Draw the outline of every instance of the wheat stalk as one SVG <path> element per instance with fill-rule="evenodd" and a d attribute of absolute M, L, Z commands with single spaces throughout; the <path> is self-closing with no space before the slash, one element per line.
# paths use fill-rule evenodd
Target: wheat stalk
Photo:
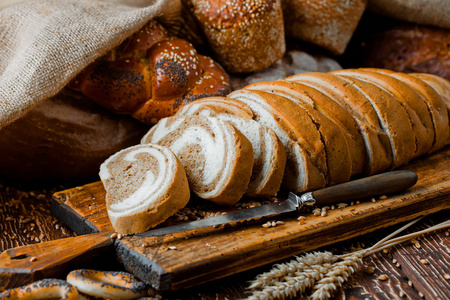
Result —
<path fill-rule="evenodd" d="M 419 218 L 407 224 L 384 238 L 368 249 L 358 251 L 342 255 L 335 255 L 330 252 L 318 252 L 308 253 L 286 263 L 277 264 L 268 272 L 259 275 L 250 284 L 248 288 L 253 293 L 246 299 L 250 300 L 271 299 L 281 299 L 292 298 L 299 294 L 303 294 L 308 290 L 312 290 L 311 298 L 314 300 L 324 300 L 330 298 L 332 294 L 346 282 L 363 264 L 363 258 L 374 253 L 401 243 L 426 233 L 445 228 L 450 227 L 450 220 L 441 223 L 423 230 L 396 238 L 392 238 L 423 218 Z"/>

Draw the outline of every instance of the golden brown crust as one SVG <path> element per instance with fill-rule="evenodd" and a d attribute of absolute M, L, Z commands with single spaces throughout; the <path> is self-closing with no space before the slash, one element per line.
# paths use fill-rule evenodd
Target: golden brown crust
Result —
<path fill-rule="evenodd" d="M 195 17 L 202 29 L 216 58 L 225 69 L 232 73 L 244 73 L 258 71 L 269 66 L 281 58 L 285 51 L 284 28 L 280 0 L 238 0 L 228 1 L 206 0 L 184 0 L 184 4 Z"/>
<path fill-rule="evenodd" d="M 334 0 L 312 0 L 308 1 L 288 0 L 283 0 L 282 4 L 283 8 L 284 21 L 286 30 L 286 36 L 289 37 L 303 40 L 325 48 L 335 54 L 339 55 L 343 53 L 358 24 L 367 4 L 367 0 L 352 0 L 348 1 Z"/>
<path fill-rule="evenodd" d="M 333 121 L 316 109 L 313 98 L 304 93 L 305 91 L 301 89 L 299 84 L 280 81 L 276 81 L 271 83 L 256 83 L 245 88 L 260 90 L 275 94 L 284 97 L 292 102 L 292 110 L 304 109 L 319 132 L 321 140 L 325 147 L 327 166 L 327 184 L 332 185 L 348 181 L 352 173 L 352 161 L 348 143 L 348 139 L 343 130 Z M 287 89 L 281 89 L 277 87 L 284 87 Z"/>
<path fill-rule="evenodd" d="M 228 76 L 220 66 L 209 58 L 199 55 L 190 43 L 182 39 L 171 37 L 167 31 L 155 21 L 151 21 L 140 30 L 98 61 L 90 65 L 69 84 L 70 88 L 81 92 L 89 98 L 115 113 L 128 114 L 147 124 L 155 123 L 161 118 L 173 115 L 180 105 L 202 97 L 224 95 L 230 91 Z"/>

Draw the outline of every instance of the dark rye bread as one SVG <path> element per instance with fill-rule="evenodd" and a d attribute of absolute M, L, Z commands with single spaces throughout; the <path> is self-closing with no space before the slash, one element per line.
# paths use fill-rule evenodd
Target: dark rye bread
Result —
<path fill-rule="evenodd" d="M 287 78 L 284 80 L 298 82 L 313 87 L 325 94 L 349 112 L 354 118 L 364 139 L 365 148 L 360 151 L 366 151 L 368 159 L 365 168 L 364 173 L 368 175 L 377 173 L 387 169 L 392 165 L 392 154 L 389 139 L 381 127 L 376 113 L 373 107 L 361 93 L 346 82 L 338 77 L 328 73 L 322 73 L 314 72 L 295 75 Z"/>
<path fill-rule="evenodd" d="M 378 116 L 379 122 L 389 139 L 390 143 L 393 160 L 390 170 L 396 168 L 404 164 L 412 159 L 416 150 L 416 146 L 413 128 L 407 111 L 395 97 L 391 94 L 371 83 L 349 76 L 340 74 L 339 71 L 331 73 L 343 79 L 359 91 L 369 102 L 372 105 Z"/>
<path fill-rule="evenodd" d="M 449 118 L 447 109 L 439 94 L 429 85 L 424 81 L 404 73 L 398 73 L 393 71 L 381 69 L 370 69 L 376 72 L 382 73 L 400 80 L 412 88 L 421 95 L 425 100 L 432 118 L 435 135 L 433 145 L 430 151 L 431 152 L 437 151 L 447 144 L 450 132 L 449 129 Z"/>
<path fill-rule="evenodd" d="M 180 162 L 168 148 L 150 144 L 148 145 L 137 145 L 122 150 L 111 156 L 101 165 L 99 174 L 106 191 L 106 203 L 108 215 L 112 225 L 120 234 L 132 234 L 142 232 L 161 223 L 188 203 L 190 195 L 189 188 L 185 172 Z"/>
<path fill-rule="evenodd" d="M 417 157 L 426 153 L 431 149 L 434 138 L 434 131 L 431 117 L 428 111 L 424 98 L 407 85 L 395 78 L 365 69 L 346 69 L 339 73 L 370 82 L 390 93 L 405 107 L 410 119 L 414 133 L 415 138 L 416 150 L 413 157 Z"/>
<path fill-rule="evenodd" d="M 230 123 L 244 135 L 251 142 L 254 154 L 254 163 L 251 178 L 245 194 L 251 197 L 266 197 L 275 196 L 280 188 L 284 172 L 286 161 L 286 153 L 283 145 L 274 132 L 270 129 L 260 124 L 252 119 L 253 114 L 248 106 L 244 103 L 230 98 L 218 97 L 209 97 L 191 103 L 181 108 L 176 115 L 182 115 L 191 116 L 198 115 L 202 116 L 215 117 Z"/>
<path fill-rule="evenodd" d="M 280 112 L 276 99 L 282 97 L 258 91 L 242 90 L 237 90 L 228 95 L 228 97 L 244 102 L 251 108 L 254 116 L 254 120 L 274 131 L 282 143 L 286 150 L 287 160 L 285 172 L 283 179 L 282 185 L 290 190 L 294 192 L 299 192 L 321 188 L 326 185 L 325 175 L 316 165 L 312 163 L 311 155 L 306 151 L 305 146 L 301 144 L 294 133 L 302 130 L 302 126 L 295 128 L 293 124 L 285 117 L 286 111 Z M 319 153 L 324 153 L 324 149 L 319 149 Z M 321 141 L 316 145 L 320 147 Z M 325 162 L 325 156 L 323 156 L 323 162 Z"/>
<path fill-rule="evenodd" d="M 174 116 L 162 119 L 142 138 L 141 144 L 155 143 L 170 148 L 182 163 L 186 173 L 191 191 L 201 198 L 205 199 L 220 205 L 232 205 L 239 201 L 246 190 L 251 176 L 254 159 L 252 146 L 246 137 L 230 124 L 217 118 L 197 116 Z"/>
<path fill-rule="evenodd" d="M 258 90 L 266 92 L 280 96 L 288 100 L 285 105 L 293 110 L 304 110 L 310 118 L 310 122 L 316 127 L 320 135 L 320 138 L 325 147 L 325 151 L 327 167 L 327 173 L 326 175 L 327 185 L 332 185 L 348 181 L 351 175 L 351 170 L 352 164 L 347 139 L 341 127 L 314 108 L 314 104 L 312 100 L 298 90 L 295 89 L 290 92 L 284 92 L 274 88 L 278 84 L 283 85 L 282 81 L 276 81 L 270 86 L 266 86 L 267 83 L 257 83 L 246 87 L 245 89 Z M 295 115 L 288 115 L 287 118 L 295 117 Z M 305 134 L 310 133 L 305 130 Z"/>

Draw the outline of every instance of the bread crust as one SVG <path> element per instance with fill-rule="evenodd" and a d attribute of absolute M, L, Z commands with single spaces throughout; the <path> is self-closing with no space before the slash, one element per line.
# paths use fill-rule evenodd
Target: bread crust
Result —
<path fill-rule="evenodd" d="M 202 29 L 217 60 L 230 73 L 245 73 L 259 71 L 269 66 L 281 58 L 285 52 L 285 44 L 283 18 L 280 0 L 235 0 L 231 1 L 203 0 L 184 0 L 183 3 L 194 16 Z"/>
<path fill-rule="evenodd" d="M 145 231 L 163 222 L 188 203 L 190 196 L 188 183 L 185 172 L 181 163 L 169 149 L 155 145 L 136 145 L 120 151 L 109 158 L 101 165 L 99 174 L 106 191 L 106 203 L 108 215 L 112 225 L 120 234 L 133 234 Z M 138 181 L 138 185 L 135 189 L 128 191 L 133 181 Z M 142 170 L 143 174 L 130 173 L 136 169 Z M 152 159 L 150 164 L 143 161 L 147 159 Z M 147 174 L 152 171 L 152 176 Z M 132 159 L 128 158 L 132 154 Z"/>
<path fill-rule="evenodd" d="M 363 94 L 373 107 L 379 118 L 380 124 L 388 137 L 390 142 L 393 159 L 390 169 L 396 168 L 411 160 L 414 156 L 416 149 L 415 137 L 410 118 L 405 107 L 390 93 L 369 82 L 358 79 L 347 75 L 342 75 L 338 70 L 331 73 L 336 75 L 352 85 L 362 94 Z"/>
<path fill-rule="evenodd" d="M 313 0 L 307 1 L 283 0 L 282 4 L 285 28 L 287 37 L 299 39 L 322 47 L 337 55 L 343 54 L 354 32 L 365 9 L 367 4 L 367 0 L 352 0 L 348 1 L 330 0 Z"/>
<path fill-rule="evenodd" d="M 294 192 L 299 192 L 321 188 L 326 185 L 325 174 L 313 163 L 310 155 L 305 149 L 303 144 L 299 143 L 299 138 L 295 136 L 295 132 L 301 130 L 301 128 L 294 128 L 293 124 L 281 116 L 276 103 L 277 96 L 262 92 L 246 90 L 237 90 L 228 95 L 228 97 L 244 102 L 252 109 L 255 120 L 274 131 L 282 143 L 286 150 L 287 160 L 285 172 L 283 179 L 282 185 L 290 190 Z M 324 154 L 324 148 L 320 149 L 320 145 L 321 141 L 319 141 L 318 148 L 321 153 Z M 323 156 L 323 162 L 325 162 L 325 157 Z"/>
<path fill-rule="evenodd" d="M 447 109 L 439 94 L 429 85 L 423 81 L 417 78 L 404 73 L 400 73 L 383 69 L 370 69 L 376 72 L 382 73 L 397 79 L 408 85 L 421 95 L 426 102 L 433 122 L 434 131 L 435 135 L 433 145 L 429 152 L 437 151 L 446 145 L 450 135 L 449 120 Z"/>
<path fill-rule="evenodd" d="M 340 74 L 352 76 L 372 83 L 392 94 L 406 109 L 413 127 L 415 138 L 416 150 L 413 157 L 417 157 L 426 153 L 431 149 L 434 138 L 434 131 L 431 117 L 423 97 L 407 85 L 397 79 L 389 76 L 365 69 L 347 69 L 341 71 Z"/>
<path fill-rule="evenodd" d="M 314 87 L 334 100 L 351 114 L 358 125 L 366 146 L 365 149 L 368 155 L 368 160 L 365 167 L 364 173 L 368 175 L 377 173 L 387 169 L 392 165 L 392 154 L 389 140 L 386 134 L 381 127 L 376 113 L 373 107 L 363 95 L 350 85 L 338 77 L 328 73 L 322 73 L 312 72 L 310 73 L 300 74 L 286 78 L 285 80 L 303 83 Z"/>
<path fill-rule="evenodd" d="M 316 109 L 314 100 L 301 92 L 304 92 L 292 83 L 280 81 L 276 81 L 271 83 L 257 83 L 246 87 L 246 89 L 263 91 L 281 96 L 289 100 L 293 103 L 292 108 L 294 110 L 303 109 L 310 116 L 311 120 L 319 132 L 322 141 L 325 147 L 327 167 L 327 184 L 332 185 L 348 181 L 352 173 L 352 161 L 349 149 L 348 139 L 343 130 L 333 121 Z"/>

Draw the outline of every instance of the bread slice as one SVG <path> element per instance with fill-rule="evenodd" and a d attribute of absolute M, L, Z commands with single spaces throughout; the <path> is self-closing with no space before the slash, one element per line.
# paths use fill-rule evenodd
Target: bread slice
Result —
<path fill-rule="evenodd" d="M 122 150 L 109 157 L 100 167 L 99 175 L 106 191 L 106 202 L 107 212 L 112 225 L 119 233 L 130 234 L 142 232 L 161 223 L 188 203 L 190 196 L 188 183 L 184 169 L 180 162 L 168 148 L 156 145 L 137 145 Z"/>
<path fill-rule="evenodd" d="M 252 119 L 253 114 L 248 106 L 244 103 L 230 98 L 218 97 L 209 97 L 191 103 L 181 108 L 176 115 L 186 115 L 191 116 L 195 115 L 216 117 L 225 121 L 229 122 L 245 136 L 251 142 L 254 153 L 254 162 L 251 179 L 245 194 L 251 197 L 266 197 L 275 196 L 280 188 L 284 172 L 286 161 L 286 153 L 283 145 L 274 132 L 270 129 L 260 124 Z"/>
<path fill-rule="evenodd" d="M 191 191 L 201 198 L 208 200 L 220 205 L 232 205 L 239 201 L 246 190 L 251 176 L 254 161 L 252 145 L 247 138 L 230 124 L 217 118 L 198 116 L 174 116 L 160 120 L 141 140 L 141 144 L 153 143 L 165 146 L 171 149 L 181 162 L 185 169 Z"/>
<path fill-rule="evenodd" d="M 298 82 L 315 88 L 329 97 L 345 109 L 351 114 L 358 125 L 366 146 L 362 151 L 366 151 L 368 160 L 363 172 L 367 175 L 374 174 L 387 169 L 392 165 L 392 154 L 389 139 L 379 123 L 378 116 L 369 101 L 358 91 L 342 79 L 334 75 L 327 73 L 312 72 L 295 75 L 287 78 L 284 80 Z"/>
<path fill-rule="evenodd" d="M 412 88 L 423 97 L 426 103 L 433 122 L 433 126 L 435 133 L 433 145 L 429 152 L 437 151 L 446 145 L 449 138 L 450 131 L 449 126 L 449 118 L 446 106 L 438 93 L 429 85 L 423 81 L 417 78 L 404 73 L 400 73 L 383 69 L 369 69 L 395 78 L 396 78 Z"/>
<path fill-rule="evenodd" d="M 284 146 L 286 151 L 287 159 L 286 167 L 282 185 L 293 192 L 300 192 L 320 188 L 326 186 L 325 175 L 312 161 L 311 154 L 308 154 L 306 149 L 305 144 L 301 143 L 295 133 L 302 129 L 302 126 L 296 128 L 286 117 L 286 112 L 280 110 L 275 100 L 281 97 L 267 93 L 257 91 L 243 90 L 237 90 L 228 95 L 228 97 L 244 102 L 251 108 L 254 116 L 254 120 L 274 131 Z M 323 150 L 318 149 L 320 154 Z M 310 150 L 314 145 L 310 145 Z"/>
<path fill-rule="evenodd" d="M 431 149 L 434 138 L 434 131 L 431 117 L 426 104 L 421 95 L 416 92 L 407 85 L 397 79 L 387 75 L 367 70 L 368 69 L 348 69 L 346 70 L 341 70 L 340 74 L 346 75 L 370 82 L 375 85 L 392 94 L 403 105 L 407 112 L 414 132 L 415 138 L 416 150 L 413 157 L 417 157 L 426 153 Z"/>
<path fill-rule="evenodd" d="M 391 169 L 399 167 L 412 159 L 416 151 L 415 137 L 411 122 L 407 111 L 394 96 L 377 86 L 369 82 L 346 75 L 342 75 L 339 71 L 334 71 L 333 74 L 343 79 L 355 88 L 370 102 L 377 114 L 381 126 L 386 133 L 389 139 L 393 158 Z"/>
<path fill-rule="evenodd" d="M 272 82 L 262 82 L 249 85 L 244 89 L 263 91 L 284 97 L 290 101 L 292 105 L 287 104 L 294 110 L 304 110 L 309 116 L 319 132 L 322 141 L 325 147 L 327 166 L 327 184 L 332 185 L 348 181 L 352 172 L 352 163 L 347 139 L 350 139 L 336 123 L 314 108 L 314 101 L 302 91 L 299 87 L 292 83 L 281 81 L 276 81 Z"/>

